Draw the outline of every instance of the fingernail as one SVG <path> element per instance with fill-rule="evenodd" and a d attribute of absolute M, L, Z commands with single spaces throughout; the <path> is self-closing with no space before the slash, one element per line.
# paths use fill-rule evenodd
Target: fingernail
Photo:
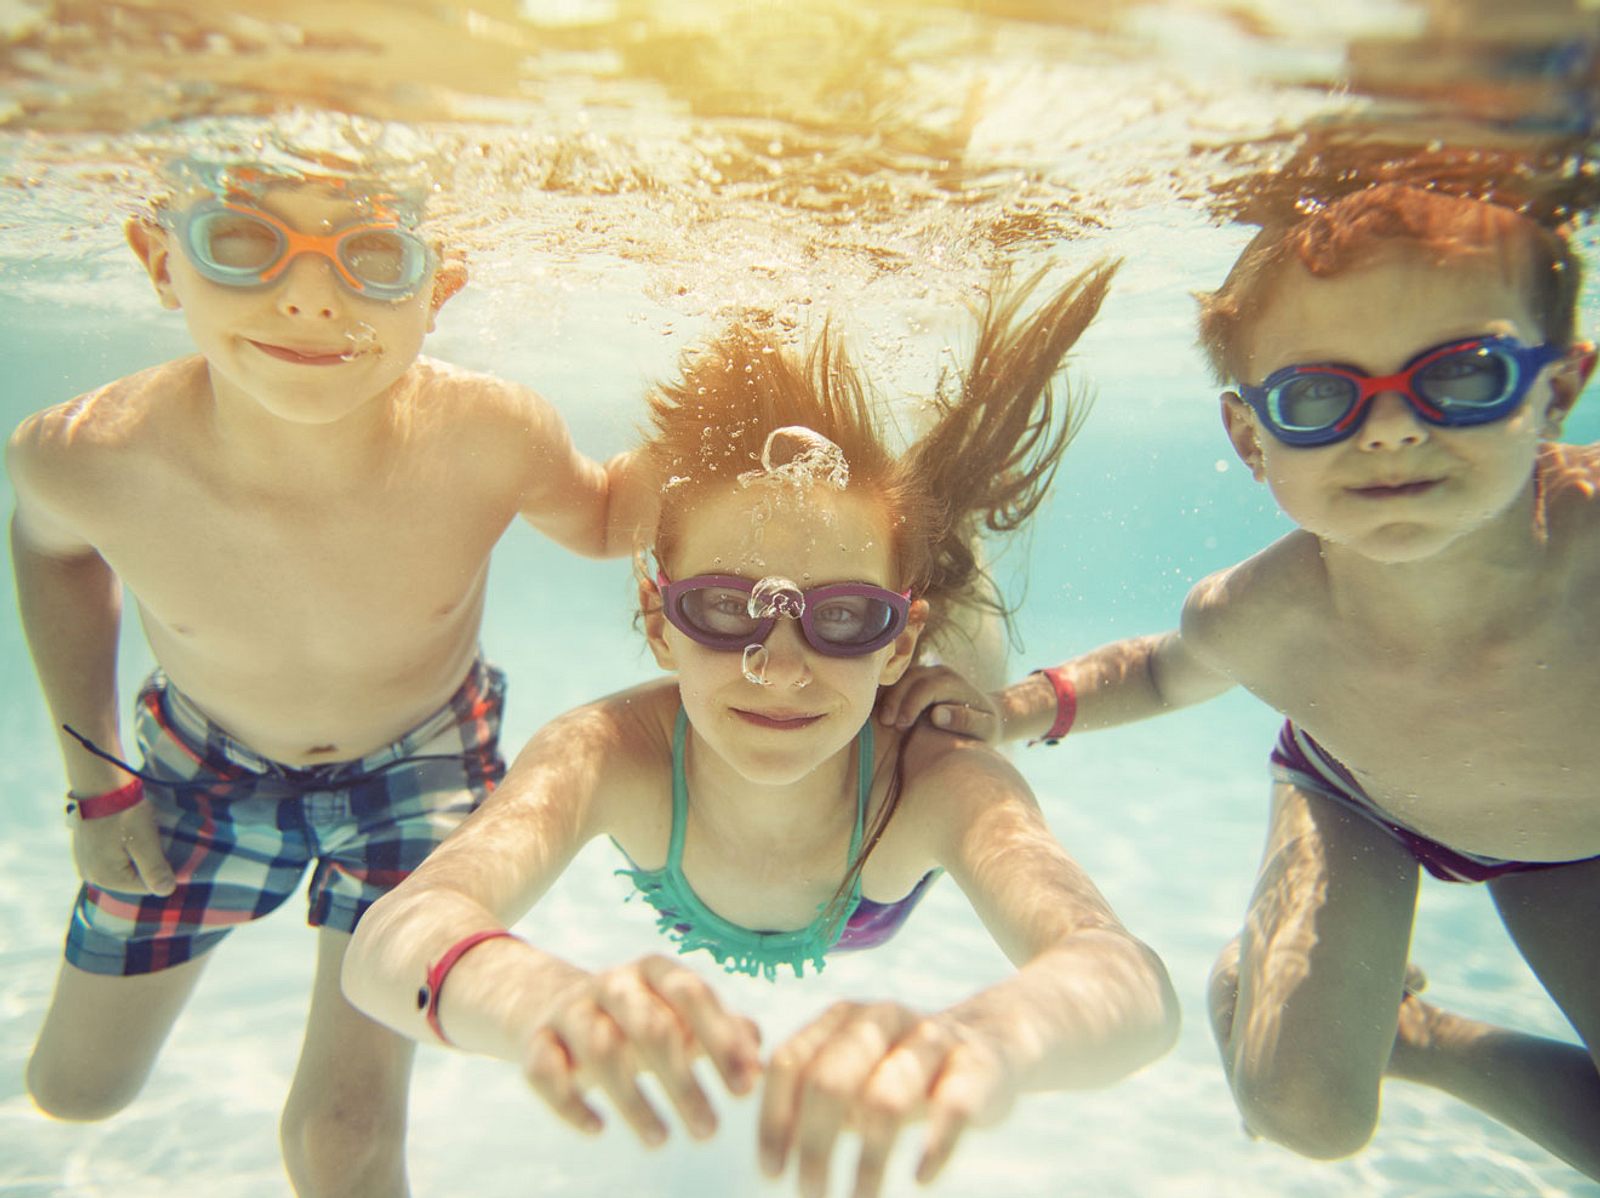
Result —
<path fill-rule="evenodd" d="M 946 710 L 942 708 L 935 708 L 932 714 L 932 723 L 938 727 L 948 727 L 951 722 L 951 714 Z"/>

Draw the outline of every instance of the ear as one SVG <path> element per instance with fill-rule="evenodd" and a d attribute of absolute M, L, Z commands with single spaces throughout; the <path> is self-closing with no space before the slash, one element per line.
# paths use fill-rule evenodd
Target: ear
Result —
<path fill-rule="evenodd" d="M 433 332 L 439 312 L 445 303 L 464 288 L 468 279 L 468 271 L 464 260 L 458 256 L 443 257 L 434 275 L 430 304 L 428 331 Z"/>
<path fill-rule="evenodd" d="M 1259 423 L 1254 411 L 1237 393 L 1229 391 L 1221 395 L 1221 416 L 1227 434 L 1236 454 L 1251 472 L 1253 478 L 1258 482 L 1264 481 L 1265 475 Z"/>
<path fill-rule="evenodd" d="M 658 665 L 665 670 L 674 671 L 677 667 L 672 649 L 665 636 L 666 621 L 659 589 L 656 583 L 649 579 L 639 579 L 638 584 L 638 599 L 644 631 L 648 645 Z"/>
<path fill-rule="evenodd" d="M 1563 423 L 1595 369 L 1598 353 L 1593 342 L 1575 342 L 1566 355 L 1552 370 L 1549 380 L 1550 399 L 1545 408 L 1539 434 L 1547 439 L 1559 436 Z"/>
<path fill-rule="evenodd" d="M 173 287 L 169 267 L 171 249 L 166 231 L 154 222 L 142 217 L 132 217 L 124 225 L 125 238 L 143 265 L 154 286 L 163 308 L 175 311 L 181 304 Z"/>
<path fill-rule="evenodd" d="M 900 679 L 913 662 L 916 648 L 927 619 L 928 605 L 925 600 L 918 599 L 912 602 L 909 609 L 906 628 L 892 643 L 892 652 L 884 662 L 880 672 L 879 685 L 891 685 Z"/>

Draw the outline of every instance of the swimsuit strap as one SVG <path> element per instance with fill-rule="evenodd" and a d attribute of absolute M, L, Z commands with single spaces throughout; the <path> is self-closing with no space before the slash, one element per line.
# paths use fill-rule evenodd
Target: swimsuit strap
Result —
<path fill-rule="evenodd" d="M 688 718 L 680 706 L 673 733 L 673 813 L 667 860 L 661 868 L 653 870 L 628 869 L 617 871 L 632 879 L 640 896 L 657 910 L 657 928 L 677 941 L 680 953 L 705 948 L 729 971 L 775 978 L 777 966 L 788 965 L 800 977 L 808 961 L 821 970 L 826 953 L 836 944 L 861 901 L 861 876 L 855 877 L 845 903 L 831 906 L 837 913 L 824 924 L 825 909 L 804 927 L 786 931 L 757 931 L 734 924 L 706 906 L 683 875 L 681 864 L 687 819 L 688 793 L 685 770 Z M 860 848 L 873 771 L 873 732 L 868 722 L 858 735 L 857 805 L 846 864 L 853 863 Z"/>
<path fill-rule="evenodd" d="M 685 766 L 685 748 L 689 723 L 685 710 L 680 706 L 675 721 L 673 737 L 673 810 L 666 869 L 681 875 L 681 861 L 685 838 L 688 800 Z M 874 736 L 870 719 L 863 727 L 857 738 L 858 757 L 856 814 L 846 861 L 853 861 L 860 847 L 871 790 L 874 749 Z M 851 899 L 852 906 L 859 895 L 860 881 L 858 877 Z"/>

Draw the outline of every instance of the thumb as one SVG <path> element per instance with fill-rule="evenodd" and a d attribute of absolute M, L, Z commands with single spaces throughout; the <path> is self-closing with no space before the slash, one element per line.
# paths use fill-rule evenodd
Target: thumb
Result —
<path fill-rule="evenodd" d="M 126 850 L 136 872 L 149 892 L 163 896 L 171 895 L 177 886 L 175 874 L 162 849 L 159 833 L 153 820 L 146 819 L 135 822 L 130 829 Z"/>

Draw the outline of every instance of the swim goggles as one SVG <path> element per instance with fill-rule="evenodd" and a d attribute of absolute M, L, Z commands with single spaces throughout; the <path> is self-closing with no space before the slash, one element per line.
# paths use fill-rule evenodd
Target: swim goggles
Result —
<path fill-rule="evenodd" d="M 781 616 L 798 620 L 806 643 L 818 653 L 835 657 L 853 657 L 871 653 L 894 640 L 907 626 L 911 592 L 900 593 L 867 583 L 842 582 L 802 590 L 790 580 L 774 576 L 758 580 L 708 573 L 673 582 L 660 570 L 657 577 L 667 621 L 692 640 L 713 649 L 736 652 L 765 641 Z"/>
<path fill-rule="evenodd" d="M 1260 386 L 1240 385 L 1239 392 L 1277 439 L 1291 446 L 1316 446 L 1336 443 L 1353 435 L 1364 421 L 1376 396 L 1387 391 L 1399 392 L 1420 419 L 1435 426 L 1456 427 L 1490 423 L 1508 416 L 1519 406 L 1541 369 L 1564 356 L 1566 349 L 1548 343 L 1530 347 L 1511 337 L 1485 336 L 1450 342 L 1421 351 L 1399 373 L 1374 377 L 1352 366 L 1319 363 L 1287 366 L 1270 374 Z"/>
<path fill-rule="evenodd" d="M 225 286 L 245 288 L 269 285 L 280 278 L 294 259 L 306 253 L 328 260 L 341 283 L 358 296 L 395 302 L 415 295 L 433 266 L 433 253 L 422 239 L 390 217 L 357 222 L 324 235 L 301 233 L 270 212 L 229 199 L 209 198 L 180 212 L 163 214 L 162 223 L 175 231 L 189 260 L 203 277 Z"/>

